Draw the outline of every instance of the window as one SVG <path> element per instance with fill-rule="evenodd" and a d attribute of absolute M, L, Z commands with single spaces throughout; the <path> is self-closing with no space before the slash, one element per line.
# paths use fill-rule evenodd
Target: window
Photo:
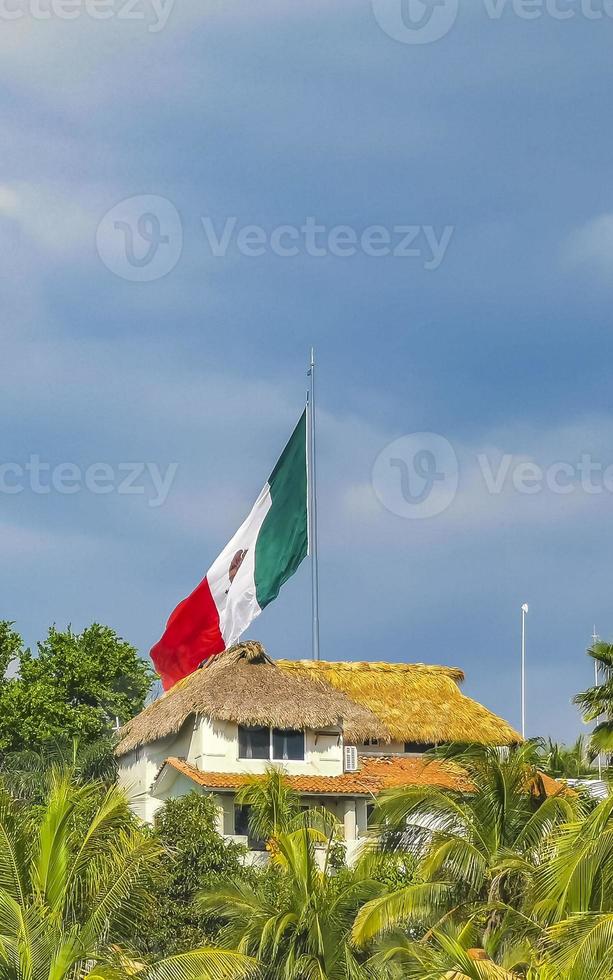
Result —
<path fill-rule="evenodd" d="M 300 731 L 273 729 L 273 759 L 278 760 L 304 760 L 304 733 Z"/>
<path fill-rule="evenodd" d="M 248 848 L 253 851 L 262 851 L 266 849 L 266 842 L 253 837 L 250 832 L 249 823 L 250 813 L 252 809 L 250 805 L 234 805 L 234 835 L 247 837 Z"/>
<path fill-rule="evenodd" d="M 379 739 L 377 738 L 369 738 L 364 740 L 363 745 L 366 746 L 377 747 L 379 744 Z"/>
<path fill-rule="evenodd" d="M 404 745 L 404 752 L 407 753 L 420 754 L 425 752 L 435 747 L 433 743 L 405 742 Z"/>
<path fill-rule="evenodd" d="M 235 804 L 234 811 L 234 834 L 240 836 L 248 836 L 249 830 L 249 818 L 250 806 L 246 805 L 240 806 Z"/>
<path fill-rule="evenodd" d="M 268 760 L 270 757 L 270 738 L 269 729 L 264 727 L 250 727 L 238 725 L 239 752 L 239 758 L 244 759 L 261 759 Z"/>

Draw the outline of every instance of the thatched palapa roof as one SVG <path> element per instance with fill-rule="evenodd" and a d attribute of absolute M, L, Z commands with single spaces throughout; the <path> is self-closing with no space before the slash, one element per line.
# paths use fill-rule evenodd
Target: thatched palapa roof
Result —
<path fill-rule="evenodd" d="M 140 746 L 177 733 L 190 716 L 200 714 L 214 719 L 248 725 L 261 725 L 294 730 L 342 727 L 347 738 L 360 742 L 368 738 L 388 739 L 389 735 L 383 723 L 370 709 L 352 700 L 341 691 L 327 684 L 324 678 L 293 675 L 281 669 L 266 654 L 258 642 L 244 642 L 209 660 L 206 665 L 180 681 L 122 728 L 116 754 L 121 756 Z"/>
<path fill-rule="evenodd" d="M 278 660 L 278 664 L 290 678 L 321 679 L 377 715 L 385 725 L 393 739 L 402 742 L 435 743 L 468 742 L 497 745 L 521 743 L 521 736 L 506 722 L 461 692 L 459 684 L 464 678 L 463 672 L 456 668 L 429 665 L 376 662 L 343 662 Z"/>

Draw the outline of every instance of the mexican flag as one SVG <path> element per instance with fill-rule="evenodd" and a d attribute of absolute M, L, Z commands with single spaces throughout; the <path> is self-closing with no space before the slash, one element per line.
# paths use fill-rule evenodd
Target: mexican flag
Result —
<path fill-rule="evenodd" d="M 151 657 L 166 690 L 183 677 L 193 672 L 203 661 L 233 644 L 265 606 L 277 597 L 282 586 L 298 568 L 308 550 L 307 482 L 307 419 L 305 410 L 281 456 L 247 518 L 211 566 L 203 580 L 189 596 L 180 603 L 171 615 L 162 638 L 151 650 Z"/>

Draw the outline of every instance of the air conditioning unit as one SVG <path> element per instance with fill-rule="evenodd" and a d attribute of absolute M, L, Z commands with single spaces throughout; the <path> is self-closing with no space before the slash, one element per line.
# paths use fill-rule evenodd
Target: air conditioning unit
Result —
<path fill-rule="evenodd" d="M 359 767 L 358 762 L 358 754 L 357 747 L 353 745 L 344 745 L 344 772 L 357 772 Z"/>

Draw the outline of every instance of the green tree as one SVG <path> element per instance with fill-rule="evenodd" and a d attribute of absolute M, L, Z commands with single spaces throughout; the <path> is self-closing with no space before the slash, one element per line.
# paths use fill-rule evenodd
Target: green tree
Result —
<path fill-rule="evenodd" d="M 0 677 L 4 677 L 12 661 L 18 660 L 23 651 L 23 644 L 22 639 L 18 633 L 13 629 L 14 624 L 8 621 L 0 621 Z"/>
<path fill-rule="evenodd" d="M 12 745 L 16 733 L 19 729 L 19 723 L 14 695 L 16 683 L 6 675 L 10 668 L 14 675 L 24 650 L 21 636 L 15 631 L 11 622 L 0 620 L 0 751 Z"/>
<path fill-rule="evenodd" d="M 155 816 L 154 837 L 163 848 L 161 870 L 154 887 L 155 907 L 147 921 L 142 927 L 142 937 L 147 949 L 155 952 L 182 951 L 209 941 L 217 935 L 221 921 L 214 916 L 203 917 L 194 900 L 203 888 L 212 888 L 220 879 L 245 880 L 251 873 L 243 865 L 245 849 L 234 842 L 228 842 L 216 831 L 216 805 L 211 797 L 194 792 L 182 797 L 167 801 Z"/>
<path fill-rule="evenodd" d="M 80 633 L 51 627 L 45 641 L 38 644 L 37 656 L 24 648 L 9 624 L 0 625 L 0 667 L 10 655 L 18 659 L 18 674 L 3 681 L 0 693 L 0 746 L 11 751 L 70 745 L 75 737 L 82 746 L 110 734 L 117 718 L 123 723 L 142 709 L 154 674 L 149 664 L 139 658 L 134 647 L 122 639 L 109 627 L 93 624 Z"/>
<path fill-rule="evenodd" d="M 363 874 L 359 868 L 336 875 L 330 874 L 329 861 L 333 839 L 332 833 L 327 838 L 318 830 L 304 828 L 276 836 L 270 869 L 253 885 L 230 880 L 203 895 L 201 901 L 202 910 L 219 916 L 227 923 L 220 939 L 224 947 L 238 949 L 257 958 L 264 980 L 358 980 L 370 975 L 351 946 L 350 933 L 355 914 L 361 903 L 379 893 L 382 886 Z M 321 848 L 321 862 L 316 851 L 317 843 Z"/>
<path fill-rule="evenodd" d="M 110 787 L 116 780 L 118 768 L 114 753 L 115 737 L 105 736 L 95 741 L 83 744 L 74 739 L 71 745 L 44 744 L 39 748 L 5 752 L 0 759 L 0 776 L 12 796 L 31 803 L 42 802 L 48 789 L 49 779 L 54 769 L 60 768 L 70 772 L 75 782 L 84 783 L 98 780 Z"/>
<path fill-rule="evenodd" d="M 52 776 L 49 794 L 43 806 L 30 808 L 12 800 L 4 790 L 0 795 L 0 980 L 87 980 L 122 980 L 137 977 L 146 980 L 237 980 L 253 973 L 253 963 L 240 954 L 206 948 L 156 961 L 143 960 L 132 939 L 150 904 L 150 882 L 160 859 L 160 845 L 136 826 L 122 794 L 114 787 L 105 791 L 98 783 L 75 786 L 69 777 L 56 771 Z"/>
<path fill-rule="evenodd" d="M 599 667 L 601 682 L 576 696 L 573 701 L 582 709 L 584 722 L 598 721 L 590 739 L 590 750 L 594 757 L 602 752 L 608 755 L 613 755 L 613 644 L 598 640 L 587 652 Z"/>
<path fill-rule="evenodd" d="M 479 931 L 471 920 L 454 930 L 432 930 L 427 941 L 414 942 L 400 932 L 388 936 L 369 963 L 376 977 L 387 980 L 519 980 L 518 974 L 512 973 L 494 962 L 482 947 L 474 944 L 479 942 Z"/>

